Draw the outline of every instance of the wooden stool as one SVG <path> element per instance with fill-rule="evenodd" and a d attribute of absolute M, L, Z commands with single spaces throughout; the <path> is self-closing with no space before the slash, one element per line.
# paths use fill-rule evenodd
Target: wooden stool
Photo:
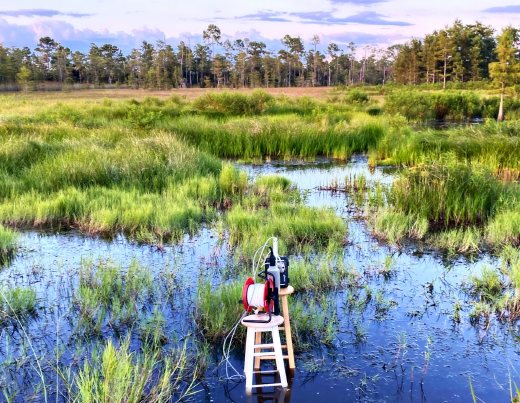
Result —
<path fill-rule="evenodd" d="M 247 327 L 247 332 L 245 358 L 244 371 L 246 378 L 246 393 L 251 393 L 253 387 L 264 387 L 281 386 L 287 388 L 288 384 L 286 375 L 279 331 L 279 326 L 284 322 L 284 318 L 280 316 L 272 316 L 270 323 L 251 323 L 246 320 L 266 320 L 267 316 L 264 314 L 257 314 L 245 317 L 241 323 Z M 267 373 L 278 372 L 280 377 L 280 383 L 253 385 L 253 374 L 258 372 L 253 371 L 253 366 L 255 357 L 270 356 L 270 359 L 275 359 L 276 363 L 276 371 L 265 371 L 261 373 Z M 262 332 L 272 332 L 272 344 L 256 344 L 255 339 L 256 335 L 261 335 Z M 272 351 L 268 352 L 256 352 L 257 349 L 262 349 L 265 348 L 270 348 L 274 349 L 274 356 Z"/>
<path fill-rule="evenodd" d="M 282 303 L 282 312 L 284 320 L 284 325 L 279 328 L 285 331 L 286 345 L 282 345 L 282 348 L 287 348 L 287 355 L 284 355 L 284 359 L 288 359 L 289 363 L 289 368 L 294 369 L 295 365 L 294 354 L 292 340 L 292 336 L 290 324 L 288 303 L 287 296 L 293 293 L 294 289 L 291 285 L 286 288 L 280 288 L 279 295 L 281 299 Z M 269 356 L 260 356 L 255 358 L 254 368 L 259 370 L 260 366 L 260 360 L 265 359 L 272 359 L 275 357 Z M 256 344 L 261 344 L 261 333 L 256 333 Z"/>

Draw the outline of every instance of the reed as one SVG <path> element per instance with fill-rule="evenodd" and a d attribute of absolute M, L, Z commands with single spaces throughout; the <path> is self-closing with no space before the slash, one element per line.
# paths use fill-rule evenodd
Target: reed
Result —
<path fill-rule="evenodd" d="M 382 139 L 374 150 L 372 159 L 378 164 L 389 165 L 402 165 L 413 166 L 422 163 L 429 163 L 437 161 L 448 153 L 458 160 L 466 161 L 478 165 L 485 165 L 498 177 L 508 180 L 514 180 L 518 178 L 520 168 L 517 156 L 520 149 L 518 138 L 520 131 L 518 121 L 513 121 L 500 123 L 490 120 L 483 124 L 451 129 L 444 131 L 437 131 L 429 129 L 419 131 L 408 128 L 390 131 Z"/>
<path fill-rule="evenodd" d="M 250 158 L 261 156 L 302 157 L 324 155 L 344 159 L 350 157 L 351 153 L 365 151 L 376 144 L 383 137 L 385 130 L 384 125 L 366 115 L 367 119 L 359 119 L 350 125 L 343 120 L 331 125 L 327 124 L 308 122 L 297 116 L 277 116 L 253 118 L 238 118 L 222 122 L 198 116 L 189 116 L 164 123 L 160 129 L 173 133 L 179 138 L 188 143 L 219 157 Z"/>
<path fill-rule="evenodd" d="M 17 234 L 13 231 L 0 225 L 0 263 L 11 255 L 12 255 L 18 244 L 19 238 Z"/>
<path fill-rule="evenodd" d="M 224 220 L 229 232 L 229 241 L 232 246 L 240 246 L 241 253 L 251 256 L 258 245 L 262 245 L 264 240 L 276 235 L 281 241 L 280 246 L 280 253 L 295 253 L 303 251 L 306 247 L 321 248 L 342 244 L 347 232 L 346 224 L 331 210 L 323 208 L 314 208 L 303 205 L 284 202 L 273 202 L 268 209 L 255 210 L 238 206 L 228 213 Z"/>
<path fill-rule="evenodd" d="M 10 319 L 14 322 L 19 321 L 36 314 L 38 305 L 37 301 L 36 292 L 33 288 L 14 286 L 16 287 L 9 288 L 3 287 L 0 291 L 0 313 L 2 314 L 1 319 Z"/>
<path fill-rule="evenodd" d="M 157 402 L 171 401 L 174 396 L 179 399 L 186 398 L 194 393 L 195 379 L 189 379 L 187 372 L 194 373 L 187 351 L 187 345 L 163 357 L 157 352 L 132 353 L 129 349 L 129 340 L 124 340 L 118 348 L 110 341 L 90 360 L 85 360 L 84 364 L 70 382 L 69 395 L 76 401 L 87 403 L 103 402 L 108 403 L 136 403 L 144 401 Z"/>
<path fill-rule="evenodd" d="M 394 184 L 388 197 L 389 202 L 393 207 L 395 211 L 407 215 L 416 215 L 442 226 L 447 227 L 453 224 L 476 224 L 485 222 L 494 215 L 502 205 L 509 205 L 517 200 L 517 189 L 496 181 L 490 171 L 484 167 L 474 166 L 451 159 L 448 159 L 440 162 L 405 170 Z"/>

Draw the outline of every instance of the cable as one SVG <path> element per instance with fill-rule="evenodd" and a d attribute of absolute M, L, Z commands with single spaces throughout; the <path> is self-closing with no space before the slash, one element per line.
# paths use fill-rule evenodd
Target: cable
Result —
<path fill-rule="evenodd" d="M 247 314 L 247 312 L 244 312 L 236 324 L 233 328 L 228 334 L 225 338 L 223 344 L 223 360 L 226 364 L 226 379 L 235 382 L 241 382 L 245 379 L 245 375 L 240 374 L 236 369 L 230 362 L 230 353 L 233 339 L 237 329 L 241 322 Z M 255 279 L 257 274 L 257 270 L 262 261 L 262 254 L 265 248 L 268 247 L 267 243 L 275 237 L 270 237 L 265 241 L 264 245 L 257 249 L 254 255 L 253 262 L 253 279 Z M 253 292 L 250 299 L 249 296 L 249 291 L 247 296 L 248 300 L 254 302 L 258 303 L 256 293 L 261 287 L 254 287 Z M 235 374 L 229 376 L 228 367 L 231 367 Z M 260 250 L 260 254 L 255 266 L 256 256 Z M 229 342 L 227 352 L 226 351 L 226 344 L 229 337 Z M 263 261 L 265 261 L 264 257 Z"/>
<path fill-rule="evenodd" d="M 240 374 L 231 363 L 229 359 L 230 357 L 230 352 L 233 340 L 236 330 L 240 324 L 242 320 L 247 314 L 247 312 L 244 312 L 239 320 L 230 333 L 225 337 L 223 344 L 223 358 L 226 363 L 226 380 L 230 380 L 236 382 L 240 382 L 245 379 L 245 375 Z M 232 368 L 235 374 L 229 377 L 228 369 L 228 365 Z M 229 336 L 231 336 L 230 343 L 229 341 L 228 350 L 226 354 L 226 343 Z M 235 380 L 236 377 L 239 380 Z"/>

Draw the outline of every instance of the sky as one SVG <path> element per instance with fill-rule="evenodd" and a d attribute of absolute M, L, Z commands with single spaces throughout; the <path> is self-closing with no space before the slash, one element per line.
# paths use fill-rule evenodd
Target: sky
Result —
<path fill-rule="evenodd" d="M 482 22 L 499 30 L 509 24 L 520 27 L 520 5 L 518 0 L 436 0 L 428 2 L 423 0 L 282 0 L 193 0 L 184 2 L 163 0 L 94 0 L 83 2 L 75 2 L 59 0 L 28 0 L 12 1 L 0 0 L 0 42 L 7 46 L 29 47 L 33 50 L 41 36 L 49 36 L 74 50 L 86 51 L 92 42 L 97 44 L 112 43 L 127 52 L 141 44 L 143 40 L 153 43 L 157 40 L 163 39 L 175 46 L 182 40 L 191 45 L 202 42 L 202 32 L 210 24 L 216 24 L 221 30 L 224 39 L 248 39 L 263 42 L 273 51 L 282 48 L 280 40 L 284 35 L 299 36 L 309 45 L 311 37 L 316 34 L 322 39 L 319 48 L 325 49 L 329 43 L 334 42 L 344 47 L 352 40 L 359 48 L 365 45 L 384 47 L 397 43 L 403 43 L 413 37 L 421 37 L 458 19 L 465 23 Z"/>

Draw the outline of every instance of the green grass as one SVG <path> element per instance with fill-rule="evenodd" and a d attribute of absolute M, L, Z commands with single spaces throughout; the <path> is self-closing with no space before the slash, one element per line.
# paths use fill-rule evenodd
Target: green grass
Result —
<path fill-rule="evenodd" d="M 518 244 L 520 234 L 520 187 L 514 182 L 497 180 L 496 175 L 484 164 L 459 161 L 451 154 L 436 161 L 401 170 L 397 179 L 391 186 L 375 187 L 366 191 L 369 207 L 372 211 L 369 219 L 374 235 L 395 244 L 405 238 L 423 239 L 435 248 L 446 249 L 458 253 L 477 253 L 486 246 L 499 247 L 509 244 Z"/>
<path fill-rule="evenodd" d="M 0 290 L 0 311 L 3 320 L 8 318 L 12 321 L 20 321 L 29 316 L 37 313 L 38 304 L 37 300 L 36 291 L 32 288 L 15 286 L 10 288 L 4 287 Z"/>
<path fill-rule="evenodd" d="M 421 239 L 427 234 L 429 227 L 428 221 L 424 218 L 416 215 L 407 215 L 403 213 L 384 210 L 380 210 L 369 218 L 369 222 L 372 230 L 373 235 L 390 243 L 395 244 L 399 244 L 404 238 Z"/>
<path fill-rule="evenodd" d="M 190 359 L 187 355 L 186 346 L 166 356 L 161 356 L 159 352 L 147 351 L 139 353 L 129 351 L 129 343 L 127 339 L 117 349 L 110 340 L 91 360 L 86 360 L 76 375 L 70 380 L 69 394 L 77 401 L 84 403 L 137 403 L 145 401 L 156 402 L 170 401 L 174 396 L 179 399 L 190 396 L 196 383 L 194 379 L 189 380 L 187 372 L 194 373 Z"/>
<path fill-rule="evenodd" d="M 476 295 L 487 301 L 491 300 L 499 296 L 502 290 L 504 290 L 505 286 L 497 271 L 487 266 L 483 266 L 480 273 L 476 273 L 469 276 L 467 282 L 472 294 Z"/>
<path fill-rule="evenodd" d="M 18 244 L 19 238 L 17 234 L 13 231 L 7 228 L 5 228 L 0 225 L 0 262 L 7 257 L 13 253 Z"/>
<path fill-rule="evenodd" d="M 374 149 L 372 158 L 375 164 L 388 165 L 404 165 L 413 166 L 422 163 L 436 162 L 448 152 L 457 160 L 485 166 L 497 176 L 508 180 L 517 179 L 520 171 L 520 165 L 518 157 L 520 150 L 520 144 L 519 140 L 520 128 L 518 120 L 500 123 L 490 120 L 480 125 L 455 128 L 444 131 L 438 131 L 427 129 L 414 130 L 410 128 L 401 127 L 397 130 L 389 131 Z M 390 117 L 388 122 L 392 125 L 391 119 L 396 117 Z"/>
<path fill-rule="evenodd" d="M 76 292 L 74 304 L 78 313 L 78 323 L 86 334 L 99 332 L 102 326 L 106 323 L 112 328 L 118 328 L 131 327 L 139 318 L 139 312 L 145 305 L 145 301 L 152 297 L 153 293 L 152 279 L 147 268 L 140 266 L 134 261 L 126 271 L 119 266 L 109 263 L 94 264 L 88 261 L 83 261 L 79 271 L 79 286 Z"/>
<path fill-rule="evenodd" d="M 280 240 L 280 253 L 292 253 L 301 252 L 306 248 L 335 248 L 342 245 L 344 238 L 347 234 L 347 228 L 342 219 L 329 209 L 309 207 L 301 204 L 282 202 L 273 202 L 268 209 L 261 209 L 257 210 L 240 206 L 236 207 L 225 216 L 225 223 L 229 233 L 229 240 L 232 246 L 239 246 L 242 253 L 250 256 L 258 246 L 263 244 L 264 240 L 276 235 Z"/>
<path fill-rule="evenodd" d="M 304 259 L 290 262 L 290 280 L 291 284 L 294 288 L 296 293 L 309 293 L 307 292 L 322 293 L 335 288 L 341 288 L 350 282 L 355 275 L 341 261 L 341 259 L 333 259 L 329 256 L 323 255 L 317 255 L 310 259 Z"/>
<path fill-rule="evenodd" d="M 379 140 L 383 137 L 385 130 L 384 124 L 367 115 L 362 114 L 349 124 L 344 120 L 331 124 L 321 119 L 316 122 L 306 120 L 297 115 L 286 115 L 251 118 L 237 118 L 230 120 L 220 121 L 200 116 L 192 116 L 165 122 L 160 125 L 161 129 L 173 133 L 179 138 L 188 143 L 219 157 L 251 158 L 259 156 L 298 157 L 305 157 L 323 155 L 344 159 L 349 158 L 353 152 L 363 152 L 376 145 Z"/>

